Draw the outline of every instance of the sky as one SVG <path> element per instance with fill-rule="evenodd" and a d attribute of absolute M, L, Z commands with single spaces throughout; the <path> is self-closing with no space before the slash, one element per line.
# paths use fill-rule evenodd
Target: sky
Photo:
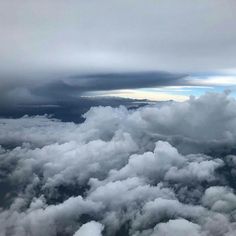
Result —
<path fill-rule="evenodd" d="M 185 100 L 191 95 L 198 96 L 206 91 L 221 91 L 230 89 L 235 92 L 236 58 L 236 45 L 235 12 L 236 4 L 234 0 L 202 0 L 198 1 L 178 0 L 132 0 L 108 1 L 62 0 L 56 1 L 52 0 L 32 1 L 9 0 L 0 2 L 0 56 L 1 106 L 21 105 L 27 103 L 54 104 L 58 102 L 58 96 L 46 96 L 44 91 L 49 91 L 52 86 L 57 90 L 57 85 L 65 83 L 65 91 L 61 87 L 60 94 L 66 98 L 69 90 L 77 97 L 114 96 L 137 99 L 164 100 Z M 140 73 L 136 82 L 135 78 L 130 78 L 130 84 L 126 86 L 130 72 L 134 76 Z M 163 81 L 163 73 L 167 73 L 165 85 Z M 102 89 L 107 83 L 109 75 L 109 88 Z M 155 73 L 155 82 L 149 83 L 152 78 Z M 78 82 L 70 82 L 73 77 Z M 93 77 L 92 83 L 87 78 Z M 169 73 L 173 78 L 169 80 Z M 95 84 L 99 84 L 97 91 Z"/>

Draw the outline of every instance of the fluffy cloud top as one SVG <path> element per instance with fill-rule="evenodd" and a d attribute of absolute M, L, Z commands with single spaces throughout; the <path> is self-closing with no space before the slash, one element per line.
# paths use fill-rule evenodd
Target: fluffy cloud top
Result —
<path fill-rule="evenodd" d="M 103 226 L 99 223 L 93 221 L 88 223 L 87 223 L 81 226 L 81 228 L 73 235 L 76 236 L 102 236 L 101 231 L 103 230 Z"/>
<path fill-rule="evenodd" d="M 0 147 L 1 201 L 0 220 L 1 236 L 10 235 L 19 236 L 32 235 L 36 236 L 47 235 L 97 235 L 130 235 L 134 236 L 177 235 L 211 236 L 220 235 L 233 236 L 236 232 L 236 197 L 235 193 L 236 167 L 236 158 L 234 154 L 236 139 L 236 101 L 225 94 L 207 94 L 199 98 L 192 98 L 182 103 L 171 102 L 160 105 L 152 105 L 134 110 L 128 110 L 123 107 L 118 108 L 104 107 L 91 108 L 84 116 L 86 120 L 83 124 L 65 123 L 46 116 L 24 117 L 17 119 L 0 119 Z"/>

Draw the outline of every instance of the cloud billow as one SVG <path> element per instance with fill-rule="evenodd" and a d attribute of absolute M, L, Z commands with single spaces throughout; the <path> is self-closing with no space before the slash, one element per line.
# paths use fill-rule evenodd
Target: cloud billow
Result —
<path fill-rule="evenodd" d="M 1 235 L 33 235 L 37 236 L 46 235 L 90 235 L 99 236 L 103 235 L 164 236 L 179 235 L 208 236 L 222 235 L 231 236 L 235 234 L 236 207 L 235 180 L 236 157 L 234 156 L 236 140 L 236 100 L 224 94 L 207 94 L 181 103 L 171 102 L 160 105 L 152 105 L 132 110 L 124 108 L 100 107 L 92 108 L 84 115 L 85 121 L 81 124 L 67 123 L 45 116 L 24 117 L 17 119 L 0 119 L 0 155 L 2 196 L 0 218 Z"/>

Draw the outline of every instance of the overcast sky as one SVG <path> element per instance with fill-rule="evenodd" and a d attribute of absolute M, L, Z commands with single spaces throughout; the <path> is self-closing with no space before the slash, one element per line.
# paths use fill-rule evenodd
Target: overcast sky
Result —
<path fill-rule="evenodd" d="M 9 0 L 0 2 L 0 74 L 2 102 L 8 103 L 10 97 L 28 96 L 33 88 L 60 80 L 66 80 L 72 76 L 88 74 L 96 74 L 138 72 L 156 72 L 163 71 L 176 74 L 181 73 L 185 82 L 187 74 L 189 79 L 186 85 L 205 86 L 224 86 L 224 80 L 227 79 L 226 86 L 235 85 L 234 76 L 236 72 L 236 29 L 235 25 L 236 19 L 236 2 L 232 0 L 201 0 L 197 1 L 181 0 L 98 0 L 44 0 L 40 1 L 32 0 Z M 175 86 L 177 81 L 173 80 L 168 86 Z M 113 78 L 114 83 L 119 83 L 117 78 Z M 99 79 L 101 84 L 103 79 L 100 75 Z M 86 88 L 90 93 L 90 87 Z M 144 75 L 144 84 L 146 80 Z"/>

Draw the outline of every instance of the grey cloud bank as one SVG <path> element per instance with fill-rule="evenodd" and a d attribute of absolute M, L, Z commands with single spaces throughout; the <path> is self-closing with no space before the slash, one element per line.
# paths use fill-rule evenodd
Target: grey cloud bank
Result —
<path fill-rule="evenodd" d="M 45 116 L 25 117 L 18 119 L 0 119 L 0 148 L 2 199 L 0 217 L 1 235 L 32 235 L 36 236 L 45 235 L 95 235 L 129 235 L 136 236 L 161 235 L 165 236 L 180 235 L 208 236 L 223 235 L 231 236 L 236 234 L 236 212 L 235 177 L 236 159 L 235 155 L 236 131 L 236 100 L 225 94 L 207 94 L 198 98 L 194 98 L 182 103 L 174 102 L 148 106 L 134 110 L 128 110 L 124 107 L 117 108 L 105 107 L 92 108 L 84 116 L 86 120 L 82 124 L 66 123 Z"/>

